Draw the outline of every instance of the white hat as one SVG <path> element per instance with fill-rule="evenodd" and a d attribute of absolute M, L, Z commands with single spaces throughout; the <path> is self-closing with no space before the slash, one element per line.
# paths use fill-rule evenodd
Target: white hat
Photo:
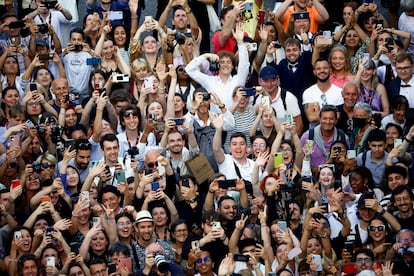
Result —
<path fill-rule="evenodd" d="M 142 211 L 139 211 L 136 217 L 135 223 L 146 222 L 144 221 L 149 221 L 153 222 L 154 221 L 149 211 L 145 210 L 140 210 Z"/>

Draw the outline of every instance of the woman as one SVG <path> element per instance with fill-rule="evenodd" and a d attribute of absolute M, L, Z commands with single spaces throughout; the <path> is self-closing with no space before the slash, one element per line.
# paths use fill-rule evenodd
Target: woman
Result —
<path fill-rule="evenodd" d="M 348 149 L 348 145 L 343 141 L 335 141 L 331 146 L 328 160 L 325 162 L 328 164 L 332 164 L 335 166 L 335 170 L 334 174 L 335 180 L 334 186 L 336 190 L 341 187 L 344 189 L 344 187 L 349 187 L 349 180 L 348 176 L 349 172 L 355 168 L 356 164 L 356 156 L 350 159 L 347 155 Z"/>
<path fill-rule="evenodd" d="M 133 223 L 134 221 L 133 217 L 129 213 L 123 212 L 115 216 L 115 220 L 117 227 L 117 232 L 119 241 L 124 244 L 128 246 L 129 246 L 133 243 L 134 239 Z"/>
<path fill-rule="evenodd" d="M 349 179 L 350 186 L 352 190 L 351 189 L 351 193 L 356 194 L 362 194 L 368 192 L 374 192 L 379 202 L 382 198 L 383 198 L 384 194 L 380 189 L 376 188 L 374 188 L 375 186 L 374 180 L 373 180 L 371 172 L 365 167 L 356 167 L 351 173 Z"/>
<path fill-rule="evenodd" d="M 16 275 L 17 269 L 17 261 L 22 255 L 26 254 L 31 253 L 32 241 L 32 235 L 29 229 L 24 227 L 19 227 L 15 229 L 14 233 L 18 232 L 19 234 L 13 238 L 11 244 L 10 255 L 5 257 L 4 262 L 8 267 L 8 271 L 9 275 Z"/>
<path fill-rule="evenodd" d="M 343 39 L 341 40 L 341 44 L 347 48 L 351 61 L 351 73 L 356 74 L 358 68 L 359 60 L 363 59 L 363 54 L 368 53 L 368 47 L 370 44 L 370 40 L 368 36 L 360 29 L 358 25 L 355 24 L 354 28 L 348 29 L 345 34 Z"/>
<path fill-rule="evenodd" d="M 276 219 L 286 219 L 286 215 L 285 210 L 286 210 L 285 201 L 283 197 L 282 198 L 281 188 L 284 183 L 282 179 L 276 174 L 271 173 L 266 176 L 263 179 L 260 183 L 260 189 L 266 201 L 266 205 L 268 206 L 268 210 L 273 210 L 272 212 L 268 212 L 268 221 L 272 221 Z"/>
<path fill-rule="evenodd" d="M 351 70 L 350 60 L 348 52 L 346 48 L 342 46 L 335 46 L 331 51 L 329 57 L 329 62 L 332 68 L 332 72 L 329 78 L 330 82 L 341 88 L 349 81 L 354 79 L 355 77 L 352 75 Z"/>
<path fill-rule="evenodd" d="M 159 143 L 163 135 L 165 129 L 164 112 L 165 109 L 161 101 L 153 100 L 155 101 L 150 102 L 146 107 L 145 114 L 147 120 L 145 121 L 145 125 L 146 127 L 149 121 L 150 121 L 157 126 L 156 127 L 153 131 L 154 136 L 155 135 L 157 144 Z"/>
<path fill-rule="evenodd" d="M 334 41 L 339 41 L 342 37 L 343 33 L 347 30 L 352 21 L 355 21 L 355 11 L 358 7 L 356 2 L 347 2 L 349 3 L 344 3 L 343 7 L 343 11 L 342 16 L 343 14 L 343 24 L 336 26 L 336 27 L 333 33 L 334 33 L 334 38 L 333 36 Z"/>
<path fill-rule="evenodd" d="M 41 91 L 38 86 L 38 90 L 31 91 L 27 91 L 23 99 L 22 100 L 22 106 L 26 107 L 26 111 L 28 119 L 35 124 L 39 124 L 40 122 L 40 118 L 43 116 L 38 116 L 41 114 L 45 112 L 49 112 L 50 113 L 57 118 L 59 116 L 58 115 L 55 109 L 46 101 L 45 97 Z"/>
<path fill-rule="evenodd" d="M 108 75 L 112 75 L 114 73 L 121 73 L 130 76 L 131 72 L 130 73 L 130 68 L 124 61 L 118 49 L 114 44 L 113 40 L 108 37 L 108 32 L 109 33 L 111 29 L 109 25 L 105 25 L 103 29 L 103 33 L 101 35 L 100 39 L 99 39 L 95 49 L 95 54 L 102 57 L 102 62 L 99 68 L 108 74 Z"/>
<path fill-rule="evenodd" d="M 367 66 L 364 65 L 362 61 L 360 61 L 357 74 L 356 73 L 355 81 L 360 84 L 360 93 L 359 97 L 358 102 L 363 102 L 368 104 L 371 108 L 374 114 L 380 114 L 382 118 L 388 115 L 390 111 L 389 103 L 386 89 L 383 84 L 379 83 L 376 71 L 376 67 L 373 61 L 369 61 Z"/>
<path fill-rule="evenodd" d="M 16 87 L 12 86 L 8 86 L 2 90 L 2 95 L 0 107 L 0 126 L 6 126 L 7 123 L 10 115 L 10 108 L 15 105 L 20 103 L 19 102 L 20 98 L 19 93 Z"/>
<path fill-rule="evenodd" d="M 253 108 L 249 103 L 250 96 L 246 96 L 246 88 L 240 87 L 242 86 L 237 86 L 233 91 L 233 105 L 228 109 L 233 115 L 235 122 L 235 128 L 227 133 L 226 139 L 224 145 L 225 152 L 229 152 L 230 138 L 233 133 L 239 132 L 243 133 L 247 138 L 251 128 L 256 118 L 256 114 Z M 247 139 L 247 145 L 250 149 L 251 145 L 250 139 Z"/>
<path fill-rule="evenodd" d="M 362 102 L 357 102 L 354 107 L 353 122 L 353 129 L 352 133 L 350 137 L 350 148 L 356 150 L 357 155 L 362 152 L 366 151 L 368 149 L 368 145 L 367 141 L 369 133 L 371 130 L 372 110 L 370 106 L 366 103 Z"/>
<path fill-rule="evenodd" d="M 402 129 L 404 133 L 408 131 L 406 124 L 406 114 L 409 107 L 409 103 L 406 97 L 402 95 L 399 95 L 391 99 L 391 107 L 392 113 L 388 115 L 383 118 L 381 123 L 382 127 L 381 126 L 382 130 L 388 123 L 392 123 L 397 125 Z"/>
<path fill-rule="evenodd" d="M 188 111 L 192 109 L 192 101 L 195 88 L 193 80 L 191 79 L 185 70 L 185 65 L 179 65 L 176 67 L 177 81 L 176 88 L 175 92 L 181 95 Z M 185 111 L 184 114 L 186 113 Z"/>
<path fill-rule="evenodd" d="M 21 84 L 21 79 L 19 67 L 17 58 L 14 54 L 15 47 L 11 46 L 6 50 L 0 58 L 0 71 L 1 69 L 0 79 L 3 89 L 9 86 L 13 86 L 17 88 L 22 99 L 24 95 L 24 89 Z"/>
<path fill-rule="evenodd" d="M 52 155 L 47 153 L 37 158 L 36 163 L 34 170 L 39 170 L 40 168 L 40 175 L 42 182 L 46 181 L 47 180 L 52 180 L 54 177 L 54 170 L 57 163 L 57 159 Z"/>
<path fill-rule="evenodd" d="M 101 25 L 101 21 L 98 14 L 96 13 L 92 13 L 94 14 L 89 14 L 84 17 L 83 24 L 83 31 L 85 39 L 85 42 L 88 44 L 91 49 L 95 49 L 96 46 L 99 38 L 99 33 Z"/>
<path fill-rule="evenodd" d="M 15 209 L 23 212 L 28 215 L 32 213 L 33 209 L 30 206 L 30 202 L 33 197 L 40 191 L 41 187 L 41 179 L 39 174 L 33 170 L 33 168 L 31 164 L 26 165 L 24 174 L 23 174 L 21 179 L 22 187 L 22 193 L 15 201 Z"/>
<path fill-rule="evenodd" d="M 142 118 L 147 118 L 149 113 L 148 114 L 149 105 L 153 102 L 157 102 L 160 104 L 162 111 L 167 109 L 166 97 L 165 93 L 166 87 L 166 80 L 167 74 L 161 71 L 158 73 L 149 73 L 146 78 L 148 81 L 142 85 L 141 90 L 140 97 L 138 102 L 138 106 L 142 112 L 145 111 L 147 112 L 141 114 Z M 156 114 L 161 115 L 158 119 L 162 119 L 164 112 L 160 113 L 157 107 L 154 105 L 155 110 L 158 110 Z"/>
<path fill-rule="evenodd" d="M 372 250 L 375 257 L 375 261 L 381 261 L 386 259 L 386 255 L 388 250 L 392 250 L 392 244 L 393 242 L 392 233 L 387 221 L 380 215 L 376 215 L 368 224 L 368 238 L 366 242 L 363 246 L 364 247 Z"/>
<path fill-rule="evenodd" d="M 401 43 L 403 49 L 407 50 L 410 42 L 410 33 L 396 29 L 392 28 L 387 28 L 377 27 L 372 33 L 370 39 L 372 43 L 369 46 L 369 51 L 374 60 L 379 60 L 385 64 L 389 64 L 392 62 L 386 54 L 387 52 L 390 53 L 394 48 L 394 36 L 399 36 Z"/>
<path fill-rule="evenodd" d="M 131 64 L 131 79 L 132 77 L 131 84 L 131 88 L 132 94 L 136 102 L 138 102 L 140 98 L 141 92 L 142 94 L 142 89 L 144 82 L 144 80 L 147 76 L 152 71 L 149 65 L 145 59 L 143 58 L 138 58 L 134 60 L 133 60 Z"/>
<path fill-rule="evenodd" d="M 79 254 L 82 256 L 86 263 L 90 263 L 93 259 L 97 258 L 101 258 L 109 262 L 108 252 L 109 244 L 109 240 L 106 233 L 104 229 L 100 229 L 96 226 L 93 226 L 86 235 L 79 249 Z"/>
<path fill-rule="evenodd" d="M 265 104 L 261 103 L 259 106 L 259 111 L 255 120 L 252 125 L 250 129 L 249 136 L 251 138 L 257 135 L 261 135 L 265 137 L 268 141 L 269 145 L 272 145 L 276 137 L 279 126 L 274 109 L 266 106 Z M 261 127 L 259 127 L 259 123 L 261 123 Z"/>
<path fill-rule="evenodd" d="M 189 247 L 190 243 L 188 237 L 189 239 L 189 234 L 187 226 L 185 220 L 181 219 L 178 219 L 171 224 L 170 229 L 171 235 L 171 239 L 172 243 L 171 246 L 175 254 L 175 261 L 185 269 L 187 265 L 187 261 L 185 257 L 183 255 L 183 251 L 184 247 Z"/>
<path fill-rule="evenodd" d="M 130 62 L 129 43 L 130 45 L 130 33 L 129 33 L 124 25 L 114 25 L 116 26 L 112 26 L 111 37 L 113 37 L 113 40 L 115 44 L 118 48 L 118 50 L 124 62 L 129 66 Z"/>
<path fill-rule="evenodd" d="M 386 142 L 386 151 L 389 152 L 394 148 L 394 143 L 396 139 L 401 139 L 403 136 L 403 131 L 401 127 L 399 125 L 391 123 L 389 123 L 385 126 Z"/>

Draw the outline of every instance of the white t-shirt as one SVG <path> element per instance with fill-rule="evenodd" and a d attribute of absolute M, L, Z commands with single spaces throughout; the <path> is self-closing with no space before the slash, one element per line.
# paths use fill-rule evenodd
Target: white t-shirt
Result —
<path fill-rule="evenodd" d="M 225 154 L 225 158 L 223 162 L 220 164 L 218 164 L 219 172 L 222 173 L 226 176 L 226 179 L 238 179 L 239 177 L 236 172 L 234 163 L 236 164 L 240 171 L 241 176 L 245 180 L 251 181 L 253 170 L 254 165 L 254 161 L 250 159 L 247 158 L 247 163 L 244 165 L 239 164 L 231 155 L 227 154 Z"/>
<path fill-rule="evenodd" d="M 341 88 L 331 83 L 331 87 L 324 93 L 320 90 L 316 83 L 315 84 L 305 90 L 302 96 L 302 103 L 305 104 L 317 102 L 319 103 L 321 108 L 322 108 L 323 104 L 322 95 L 324 94 L 326 97 L 326 104 L 330 105 L 339 106 L 343 104 L 344 103 L 342 95 L 342 91 Z"/>

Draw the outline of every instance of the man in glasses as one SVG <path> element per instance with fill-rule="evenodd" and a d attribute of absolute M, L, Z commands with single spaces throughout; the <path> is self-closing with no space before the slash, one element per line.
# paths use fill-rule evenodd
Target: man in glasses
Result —
<path fill-rule="evenodd" d="M 344 101 L 342 97 L 341 88 L 331 83 L 329 79 L 331 74 L 331 66 L 326 58 L 318 58 L 314 64 L 313 72 L 317 79 L 317 83 L 313 85 L 304 91 L 302 97 L 302 103 L 304 106 L 305 113 L 310 123 L 310 127 L 316 125 L 319 120 L 319 112 L 323 106 L 328 105 L 332 105 L 338 107 L 343 105 Z"/>
<path fill-rule="evenodd" d="M 94 258 L 90 263 L 90 275 L 93 276 L 108 276 L 108 268 L 106 264 L 106 261 L 100 258 Z"/>
<path fill-rule="evenodd" d="M 374 258 L 374 254 L 371 249 L 367 249 L 363 248 L 365 249 L 360 249 L 356 251 L 354 255 L 355 257 L 354 262 L 355 260 L 355 267 L 358 273 L 365 270 L 369 270 L 373 271 Z"/>
<path fill-rule="evenodd" d="M 178 264 L 173 261 L 168 261 L 165 255 L 163 247 L 156 243 L 152 243 L 146 248 L 145 253 L 145 264 L 143 268 L 139 269 L 136 275 L 157 276 L 165 276 L 172 275 L 183 276 L 185 275 L 183 269 Z"/>
<path fill-rule="evenodd" d="M 398 232 L 396 238 L 396 242 L 392 248 L 387 255 L 387 260 L 393 260 L 394 266 L 392 271 L 394 275 L 398 274 L 403 275 L 412 275 L 414 272 L 414 231 L 407 229 L 403 229 Z"/>
<path fill-rule="evenodd" d="M 413 193 L 411 189 L 408 185 L 403 185 L 395 188 L 392 193 L 391 201 L 398 210 L 398 215 L 397 213 L 396 218 L 401 225 L 401 229 L 409 229 L 414 231 L 414 220 L 413 201 L 414 197 Z"/>

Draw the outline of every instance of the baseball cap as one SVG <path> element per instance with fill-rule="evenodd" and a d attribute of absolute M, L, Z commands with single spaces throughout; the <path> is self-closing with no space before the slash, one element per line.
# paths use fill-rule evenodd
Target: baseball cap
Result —
<path fill-rule="evenodd" d="M 47 42 L 45 40 L 37 38 L 35 41 L 35 44 L 38 45 L 43 46 L 49 48 L 49 46 Z"/>
<path fill-rule="evenodd" d="M 145 210 L 140 210 L 142 211 L 139 211 L 136 217 L 135 223 L 138 223 L 148 221 L 152 222 L 154 221 L 149 211 Z"/>
<path fill-rule="evenodd" d="M 277 72 L 275 68 L 271 66 L 267 66 L 263 68 L 262 69 L 260 72 L 260 78 L 264 80 L 270 79 L 270 78 L 274 79 L 278 77 L 278 76 Z"/>

